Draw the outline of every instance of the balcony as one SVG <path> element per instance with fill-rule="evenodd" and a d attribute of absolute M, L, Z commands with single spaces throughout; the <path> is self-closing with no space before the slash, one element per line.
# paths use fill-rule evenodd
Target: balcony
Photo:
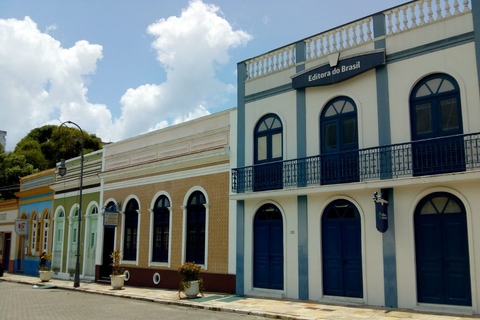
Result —
<path fill-rule="evenodd" d="M 480 169 L 480 133 L 458 135 L 391 145 L 309 157 L 275 162 L 232 169 L 232 193 L 256 192 L 270 190 L 306 187 L 380 180 L 451 173 Z"/>

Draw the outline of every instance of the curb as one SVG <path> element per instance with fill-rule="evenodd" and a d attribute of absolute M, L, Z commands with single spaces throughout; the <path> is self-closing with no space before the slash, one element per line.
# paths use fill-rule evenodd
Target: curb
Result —
<path fill-rule="evenodd" d="M 54 285 L 56 289 L 68 290 L 93 294 L 98 294 L 102 295 L 136 300 L 174 306 L 194 308 L 217 312 L 232 313 L 244 315 L 248 315 L 261 317 L 270 319 L 293 320 L 314 320 L 315 318 L 298 317 L 290 315 L 258 311 L 251 311 L 232 308 L 220 307 L 199 304 L 197 303 L 191 303 L 196 299 L 190 299 L 175 301 L 143 297 L 139 296 L 119 294 L 115 292 L 106 292 L 80 288 L 75 288 L 71 287 Z M 28 281 L 16 280 L 7 279 L 0 277 L 0 281 L 23 284 L 30 285 L 37 285 L 39 284 Z"/>

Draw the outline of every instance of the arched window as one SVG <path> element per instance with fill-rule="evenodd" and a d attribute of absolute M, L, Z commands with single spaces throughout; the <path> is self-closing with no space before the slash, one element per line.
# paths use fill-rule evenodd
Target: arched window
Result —
<path fill-rule="evenodd" d="M 31 230 L 30 249 L 30 254 L 31 256 L 35 256 L 38 249 L 37 241 L 39 229 L 38 216 L 36 212 L 33 212 L 31 216 L 31 222 L 30 220 L 31 226 Z"/>
<path fill-rule="evenodd" d="M 255 131 L 255 164 L 274 161 L 283 159 L 282 137 L 283 131 L 282 123 L 277 115 L 270 114 L 263 117 L 257 124 Z"/>
<path fill-rule="evenodd" d="M 42 252 L 49 252 L 49 240 L 50 220 L 50 214 L 47 210 L 45 213 L 43 217 L 43 243 Z"/>
<path fill-rule="evenodd" d="M 283 160 L 283 127 L 279 117 L 273 114 L 269 114 L 260 119 L 255 128 L 254 139 L 254 149 L 255 147 L 254 156 L 255 169 L 254 176 L 255 176 L 254 189 L 256 191 L 276 189 L 281 189 L 283 186 L 283 166 L 281 162 L 270 163 Z"/>
<path fill-rule="evenodd" d="M 124 253 L 123 258 L 126 260 L 136 260 L 137 250 L 137 245 L 138 223 L 138 213 L 139 205 L 135 199 L 131 199 L 127 204 L 125 212 L 124 238 L 124 245 L 123 249 Z"/>
<path fill-rule="evenodd" d="M 321 184 L 329 184 L 359 181 L 358 157 L 358 139 L 357 116 L 357 110 L 354 101 L 350 98 L 343 96 L 330 101 L 325 105 L 320 118 L 321 138 L 320 136 L 322 160 L 321 167 Z"/>
<path fill-rule="evenodd" d="M 155 203 L 153 210 L 153 234 L 152 257 L 152 261 L 157 262 L 168 262 L 169 241 L 170 227 L 170 201 L 165 195 L 161 195 L 163 196 L 158 197 Z"/>
<path fill-rule="evenodd" d="M 72 219 L 72 224 L 71 222 L 72 230 L 72 244 L 76 245 L 77 244 L 78 236 L 79 215 L 79 210 L 78 205 L 74 210 L 71 217 Z"/>
<path fill-rule="evenodd" d="M 206 203 L 206 199 L 203 193 L 199 191 L 195 191 L 188 199 L 187 208 L 186 253 L 186 261 L 192 262 L 194 261 L 198 264 L 205 264 L 205 247 L 206 209 L 205 205 Z"/>
<path fill-rule="evenodd" d="M 98 215 L 98 208 L 99 207 L 95 206 L 91 209 L 90 214 L 91 215 Z"/>
<path fill-rule="evenodd" d="M 459 87 L 454 78 L 445 74 L 434 74 L 426 77 L 417 84 L 412 91 L 410 99 L 411 127 L 412 140 L 416 141 L 453 135 L 462 134 L 463 130 Z M 412 147 L 414 175 L 420 175 L 444 173 L 465 170 L 464 160 L 464 143 L 461 137 L 419 142 L 413 143 Z"/>

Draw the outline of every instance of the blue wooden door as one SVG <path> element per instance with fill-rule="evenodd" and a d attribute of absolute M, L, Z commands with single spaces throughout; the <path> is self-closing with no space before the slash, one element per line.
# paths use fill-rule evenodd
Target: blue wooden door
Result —
<path fill-rule="evenodd" d="M 445 74 L 433 74 L 422 79 L 414 88 L 410 99 L 412 142 L 412 155 L 413 175 L 418 176 L 461 171 L 465 171 L 465 160 L 464 141 L 463 137 L 453 135 L 462 135 L 463 129 L 459 87 L 455 79 Z"/>
<path fill-rule="evenodd" d="M 263 117 L 257 124 L 255 131 L 255 135 L 254 146 L 255 144 L 254 161 L 255 165 L 254 170 L 254 183 L 253 187 L 254 191 L 259 191 L 279 189 L 283 189 L 283 127 L 279 117 L 273 114 L 270 114 Z"/>
<path fill-rule="evenodd" d="M 284 286 L 283 227 L 283 223 L 282 216 L 278 208 L 270 204 L 261 207 L 256 213 L 254 221 L 254 260 L 253 285 L 257 288 L 265 288 L 270 289 L 283 290 Z"/>
<path fill-rule="evenodd" d="M 352 99 L 345 97 L 338 97 L 328 103 L 324 109 L 320 118 L 321 138 L 321 184 L 335 184 L 359 181 L 359 177 L 357 123 L 357 116 L 356 107 Z"/>
<path fill-rule="evenodd" d="M 342 296 L 363 298 L 362 262 L 361 253 L 361 228 L 360 217 L 355 207 L 350 202 L 343 200 L 338 200 L 331 203 L 325 211 L 322 217 L 322 243 L 323 265 L 323 289 L 324 295 Z"/>
<path fill-rule="evenodd" d="M 454 305 L 471 305 L 471 291 L 469 261 L 467 228 L 465 210 L 459 199 L 447 193 L 435 193 L 423 199 L 418 206 L 415 213 L 415 233 L 417 276 L 417 294 L 419 302 Z"/>

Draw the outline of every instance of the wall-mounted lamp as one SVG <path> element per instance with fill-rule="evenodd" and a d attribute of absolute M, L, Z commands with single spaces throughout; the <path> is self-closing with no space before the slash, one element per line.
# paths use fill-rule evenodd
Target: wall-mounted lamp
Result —
<path fill-rule="evenodd" d="M 62 175 L 62 177 L 66 175 L 67 171 L 67 169 L 65 163 L 65 159 L 61 159 L 61 163 L 59 169 L 58 167 L 58 172 L 61 177 Z"/>
<path fill-rule="evenodd" d="M 377 192 L 374 192 L 374 196 L 373 199 L 375 203 L 376 228 L 379 232 L 384 233 L 387 231 L 388 227 L 388 202 L 387 200 L 383 198 L 383 194 L 382 192 L 379 196 Z"/>

